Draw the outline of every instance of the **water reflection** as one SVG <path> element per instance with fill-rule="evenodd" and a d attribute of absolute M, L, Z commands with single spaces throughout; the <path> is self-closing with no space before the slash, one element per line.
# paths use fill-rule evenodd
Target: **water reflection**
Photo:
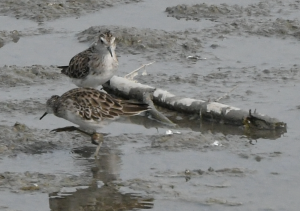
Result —
<path fill-rule="evenodd" d="M 202 120 L 197 116 L 190 116 L 183 113 L 178 120 L 178 113 L 174 112 L 175 113 L 167 116 L 173 122 L 178 125 L 178 129 L 190 129 L 194 131 L 200 132 L 204 134 L 208 132 L 219 133 L 226 135 L 236 135 L 245 136 L 250 139 L 257 139 L 261 138 L 274 140 L 280 138 L 283 134 L 287 132 L 286 127 L 281 130 L 267 130 L 249 129 L 245 129 L 241 126 L 222 124 L 215 122 L 210 122 Z M 127 119 L 133 124 L 142 125 L 147 128 L 170 128 L 170 127 L 154 120 L 150 120 L 144 117 L 140 116 L 134 116 Z"/>
<path fill-rule="evenodd" d="M 121 192 L 114 182 L 120 179 L 121 163 L 120 152 L 116 149 L 110 150 L 103 148 L 99 159 L 92 159 L 95 147 L 91 146 L 85 146 L 73 149 L 72 152 L 77 155 L 75 161 L 79 166 L 82 165 L 89 166 L 90 171 L 84 173 L 92 176 L 90 184 L 86 187 L 71 191 L 62 190 L 59 192 L 49 194 L 49 199 L 50 209 L 54 211 L 63 210 L 124 210 L 145 209 L 149 209 L 153 208 L 154 199 L 140 194 L 124 192 Z M 287 131 L 247 130 L 241 127 L 233 126 L 210 122 L 206 122 L 202 121 L 197 117 L 182 115 L 179 119 L 177 114 L 168 116 L 174 123 L 178 124 L 178 129 L 190 129 L 194 131 L 198 131 L 204 134 L 210 132 L 217 133 L 221 133 L 225 135 L 239 135 L 250 140 L 259 138 L 276 139 Z M 147 128 L 163 128 L 170 129 L 170 126 L 165 125 L 143 116 L 134 116 L 120 121 L 125 124 L 130 124 L 141 125 Z"/>
<path fill-rule="evenodd" d="M 50 196 L 49 201 L 51 211 L 60 211 L 62 210 L 67 211 L 82 210 L 86 211 L 91 210 L 122 210 L 145 209 L 151 209 L 153 206 L 153 198 L 144 198 L 139 195 L 128 193 L 121 193 L 109 186 L 103 186 L 100 188 L 94 187 L 96 186 L 92 186 L 86 189 L 80 189 L 75 192 L 71 195 L 62 197 L 57 197 L 57 193 L 53 193 L 48 196 Z"/>
<path fill-rule="evenodd" d="M 87 160 L 91 165 L 92 178 L 91 183 L 87 188 L 80 188 L 73 192 L 65 189 L 59 192 L 49 194 L 49 203 L 51 211 L 58 211 L 62 210 L 66 211 L 83 210 L 85 211 L 90 210 L 122 210 L 145 209 L 151 209 L 153 206 L 153 198 L 146 197 L 139 194 L 131 193 L 124 193 L 119 191 L 119 190 L 112 182 L 119 179 L 120 165 L 120 156 L 116 153 L 108 153 L 100 156 L 100 158 L 96 160 L 91 158 L 94 152 L 94 147 L 82 147 L 73 149 L 72 152 L 78 154 L 82 158 L 75 161 L 80 165 L 81 160 L 85 159 L 85 166 Z"/>
<path fill-rule="evenodd" d="M 273 130 L 261 130 L 253 128 L 246 129 L 242 126 L 223 124 L 200 119 L 199 115 L 189 115 L 181 113 L 175 112 L 159 107 L 159 110 L 174 123 L 177 125 L 176 129 L 185 130 L 190 130 L 203 133 L 201 134 L 210 133 L 221 133 L 225 135 L 233 135 L 244 136 L 250 140 L 255 140 L 260 138 L 273 140 L 280 138 L 283 134 L 287 132 L 287 129 L 285 128 Z M 141 133 L 146 134 L 153 135 L 153 131 L 147 129 L 153 128 L 160 129 L 158 128 L 169 129 L 175 128 L 173 126 L 167 125 L 145 116 L 130 116 L 132 117 L 121 118 L 113 123 L 109 123 L 105 129 L 110 128 L 110 131 L 104 131 L 109 133 L 107 134 L 117 135 L 125 133 Z M 138 125 L 143 127 L 137 127 L 132 125 Z M 120 128 L 120 123 L 122 124 L 122 128 Z M 62 127 L 57 129 L 63 129 Z"/>

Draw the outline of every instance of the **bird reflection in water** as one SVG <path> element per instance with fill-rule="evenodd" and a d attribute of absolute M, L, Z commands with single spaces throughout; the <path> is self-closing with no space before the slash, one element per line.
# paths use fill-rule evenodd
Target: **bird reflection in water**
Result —
<path fill-rule="evenodd" d="M 108 154 L 101 154 L 99 160 L 91 159 L 84 159 L 85 161 L 90 162 L 92 176 L 90 186 L 84 189 L 77 189 L 75 192 L 66 194 L 58 192 L 49 194 L 49 203 L 51 211 L 58 211 L 62 210 L 67 211 L 82 210 L 86 211 L 91 210 L 124 210 L 147 209 L 152 209 L 154 199 L 149 197 L 134 193 L 128 193 L 120 192 L 118 188 L 113 181 L 119 179 L 120 166 L 121 162 L 119 155 L 113 152 Z M 90 158 L 94 151 L 94 147 L 82 147 L 80 148 L 73 149 L 73 152 L 80 155 L 82 162 L 82 158 Z M 82 165 L 88 165 L 90 164 L 79 162 Z M 102 184 L 100 187 L 98 183 Z"/>

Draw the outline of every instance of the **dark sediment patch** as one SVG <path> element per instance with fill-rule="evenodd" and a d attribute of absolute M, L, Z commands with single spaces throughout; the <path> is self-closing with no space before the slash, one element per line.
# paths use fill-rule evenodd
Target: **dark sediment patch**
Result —
<path fill-rule="evenodd" d="M 0 31 L 0 48 L 4 46 L 6 43 L 11 42 L 17 43 L 19 40 L 21 36 L 19 32 L 15 30 L 13 31 Z"/>
<path fill-rule="evenodd" d="M 81 0 L 65 1 L 61 2 L 53 1 L 52 2 L 46 1 L 34 0 L 28 1 L 24 0 L 16 1 L 4 0 L 0 2 L 0 14 L 17 18 L 17 19 L 21 18 L 28 19 L 38 22 L 42 22 L 57 19 L 63 17 L 78 17 L 85 14 L 97 11 L 117 5 L 122 4 L 135 3 L 141 0 L 127 0 L 123 1 L 119 0 L 115 1 L 109 0 L 110 1 L 98 0 L 87 0 L 89 1 Z"/>
<path fill-rule="evenodd" d="M 59 148 L 61 149 L 66 148 L 66 149 L 71 147 L 71 141 L 77 140 L 69 137 L 68 141 L 61 143 L 60 139 L 66 138 L 67 134 L 57 134 L 49 133 L 50 131 L 48 130 L 32 129 L 21 123 L 16 122 L 15 125 L 11 126 L 0 125 L 0 132 L 1 136 L 0 145 L 0 155 L 8 155 L 20 153 L 20 152 L 32 154 L 33 153 L 40 153 L 54 150 Z"/>
<path fill-rule="evenodd" d="M 56 80 L 63 78 L 61 73 L 54 66 L 46 67 L 48 66 L 34 65 L 25 67 L 21 67 L 13 65 L 14 66 L 6 66 L 0 67 L 0 75 L 1 77 L 0 82 L 0 86 L 3 87 L 12 87 L 28 85 L 32 85 L 36 83 L 42 84 L 47 83 L 45 82 L 49 80 L 53 81 Z"/>
<path fill-rule="evenodd" d="M 263 36 L 274 36 L 283 38 L 289 36 L 299 39 L 300 29 L 300 22 L 296 19 L 292 20 L 280 18 L 274 19 L 274 14 L 280 14 L 285 12 L 277 9 L 285 3 L 278 1 L 265 1 L 257 4 L 252 4 L 245 7 L 234 5 L 223 4 L 219 5 L 208 5 L 204 3 L 203 4 L 189 5 L 184 4 L 166 8 L 166 13 L 170 16 L 178 19 L 182 19 L 199 21 L 207 19 L 217 23 L 212 27 L 203 29 L 201 34 L 212 36 L 217 36 L 229 34 L 230 35 L 242 34 L 240 33 Z M 296 8 L 299 6 L 290 4 L 288 5 L 284 5 L 284 7 Z"/>
<path fill-rule="evenodd" d="M 293 37 L 299 40 L 300 36 L 299 34 L 300 28 L 300 24 L 299 20 L 289 20 L 280 18 L 274 19 L 276 20 L 270 19 L 241 19 L 229 20 L 221 24 L 216 24 L 213 28 L 204 30 L 203 33 L 208 33 L 209 31 L 211 35 L 220 36 L 220 33 L 224 35 L 230 35 L 247 34 L 268 37 L 273 36 L 278 38 Z"/>
<path fill-rule="evenodd" d="M 190 5 L 183 4 L 171 7 L 167 7 L 166 10 L 169 16 L 179 19 L 183 18 L 187 20 L 194 20 L 198 21 L 204 18 L 208 19 L 215 20 L 219 18 L 233 18 L 245 16 L 245 15 L 250 16 L 266 16 L 270 14 L 269 7 L 266 3 L 260 3 L 256 5 L 254 4 L 244 8 L 244 7 L 237 5 L 230 5 L 226 4 L 216 5 L 209 5 L 204 3 L 202 4 L 197 4 L 189 6 Z"/>

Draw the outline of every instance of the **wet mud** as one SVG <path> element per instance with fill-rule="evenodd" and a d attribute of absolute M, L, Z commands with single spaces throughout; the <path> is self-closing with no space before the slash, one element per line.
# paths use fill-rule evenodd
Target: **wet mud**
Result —
<path fill-rule="evenodd" d="M 43 28 L 39 28 L 37 29 L 29 29 L 25 31 L 17 30 L 7 31 L 9 30 L 1 30 L 0 33 L 0 48 L 4 46 L 6 44 L 11 42 L 16 43 L 20 40 L 20 38 L 28 37 L 36 35 L 49 34 L 54 32 L 52 29 L 48 28 L 47 29 Z"/>
<path fill-rule="evenodd" d="M 0 83 L 1 87 L 7 87 L 26 86 L 33 85 L 37 83 L 40 84 L 45 84 L 50 81 L 52 81 L 61 80 L 62 76 L 58 69 L 54 66 L 50 67 L 38 65 L 34 65 L 32 66 L 25 67 L 13 66 L 4 66 L 0 68 L 1 74 L 0 72 L 1 76 Z"/>
<path fill-rule="evenodd" d="M 81 42 L 85 42 L 89 41 L 91 43 L 100 32 L 108 29 L 112 31 L 116 37 L 118 44 L 118 51 L 124 54 L 140 55 L 145 58 L 149 60 L 154 60 L 158 61 L 163 60 L 186 60 L 187 55 L 195 54 L 201 47 L 201 42 L 196 32 L 189 31 L 181 32 L 168 32 L 160 30 L 141 29 L 130 27 L 99 26 L 97 27 L 92 27 L 77 34 L 78 40 Z"/>
<path fill-rule="evenodd" d="M 300 6 L 296 4 L 290 4 L 279 1 L 264 1 L 257 4 L 251 4 L 245 7 L 238 5 L 229 5 L 225 4 L 217 5 L 200 4 L 190 5 L 183 4 L 172 7 L 167 7 L 165 11 L 168 16 L 178 19 L 184 19 L 188 21 L 192 20 L 195 21 L 199 21 L 207 19 L 217 24 L 213 27 L 202 32 L 209 33 L 211 36 L 219 34 L 225 35 L 242 34 L 249 34 L 269 37 L 270 36 L 276 36 L 283 38 L 290 36 L 299 39 L 299 20 L 295 19 L 285 19 L 280 15 L 289 13 L 291 9 L 295 11 Z"/>
<path fill-rule="evenodd" d="M 173 1 L 160 4 L 168 6 L 151 7 L 156 2 L 146 1 L 92 1 L 51 2 L 37 1 L 0 1 L 0 12 L 12 25 L 27 19 L 34 23 L 0 31 L 0 52 L 1 56 L 0 79 L 0 210 L 34 210 L 33 204 L 39 205 L 39 210 L 97 210 L 131 210 L 142 209 L 165 210 L 242 210 L 295 210 L 299 206 L 297 198 L 299 193 L 298 186 L 299 165 L 297 161 L 299 145 L 299 105 L 296 101 L 300 78 L 298 49 L 299 29 L 298 1 L 249 1 L 241 3 L 207 2 L 202 3 Z M 124 75 L 145 63 L 157 61 L 134 78 L 139 82 L 167 90 L 177 95 L 212 101 L 221 98 L 220 102 L 245 109 L 255 109 L 288 123 L 288 131 L 247 131 L 240 127 L 201 121 L 197 115 L 186 115 L 158 108 L 176 124 L 179 128 L 170 128 L 144 116 L 126 119 L 104 126 L 103 132 L 107 134 L 98 160 L 93 157 L 96 146 L 91 144 L 90 137 L 76 132 L 65 132 L 55 133 L 50 131 L 59 127 L 71 126 L 71 123 L 48 114 L 41 122 L 39 118 L 45 110 L 45 102 L 51 95 L 62 94 L 75 86 L 60 73 L 56 65 L 67 65 L 72 56 L 92 44 L 99 31 L 108 29 L 115 35 L 118 41 L 117 50 L 120 66 L 118 75 Z M 124 9 L 115 19 L 133 20 L 132 24 L 121 25 L 119 20 L 108 26 L 103 20 L 107 10 L 113 16 L 115 10 L 119 12 Z M 77 21 L 84 17 L 96 21 L 97 25 L 89 24 L 77 31 Z M 151 19 L 134 17 L 136 11 L 160 15 Z M 165 134 L 169 129 L 180 132 L 170 135 Z M 69 45 L 61 45 L 62 40 L 71 40 Z M 143 23 L 143 28 L 135 26 L 148 21 L 151 28 Z M 52 52 L 51 61 L 45 62 L 50 55 L 44 52 Z M 166 25 L 172 26 L 175 20 L 176 26 L 170 30 Z M 17 203 L 22 196 L 27 202 Z M 58 26 L 62 23 L 68 23 L 66 28 Z M 234 86 L 238 87 L 232 93 L 228 93 Z M 125 9 L 131 11 L 133 15 L 126 13 Z M 45 42 L 33 43 L 45 39 Z"/>
<path fill-rule="evenodd" d="M 25 1 L 13 2 L 9 0 L 5 0 L 0 3 L 1 8 L 0 12 L 2 15 L 15 17 L 17 19 L 24 18 L 39 22 L 49 21 L 55 19 L 72 16 L 79 17 L 86 14 L 121 4 L 137 3 L 139 0 L 114 1 L 104 1 L 94 0 L 84 1 L 80 0 L 70 1 L 37 1 Z"/>

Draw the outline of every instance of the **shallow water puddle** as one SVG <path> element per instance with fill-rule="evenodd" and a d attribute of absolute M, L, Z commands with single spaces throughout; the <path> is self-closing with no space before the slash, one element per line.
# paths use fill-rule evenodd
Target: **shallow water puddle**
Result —
<path fill-rule="evenodd" d="M 79 31 L 84 30 L 89 27 L 87 27 L 87 22 L 90 26 L 105 25 L 126 26 L 130 27 L 147 28 L 160 29 L 168 31 L 179 30 L 183 30 L 194 27 L 194 23 L 183 20 L 178 20 L 174 18 L 166 18 L 166 14 L 164 12 L 167 6 L 172 6 L 182 2 L 178 1 L 172 1 L 172 5 L 170 5 L 170 2 L 164 2 L 158 0 L 154 1 L 144 1 L 140 3 L 134 4 L 123 5 L 110 8 L 84 16 L 77 18 L 66 18 L 51 22 L 46 23 L 44 26 L 54 28 L 58 30 L 74 30 Z M 204 19 L 198 27 L 199 29 L 216 24 Z M 192 0 L 184 3 L 200 3 L 196 0 Z M 99 20 L 105 20 L 105 22 L 99 22 Z M 112 13 L 114 18 L 106 18 L 111 17 Z M 136 21 L 138 17 L 139 21 Z M 153 21 L 149 21 L 150 18 Z"/>
<path fill-rule="evenodd" d="M 15 18 L 4 16 L 0 16 L 0 22 L 1 30 L 13 31 L 16 30 L 20 31 L 25 30 L 29 30 L 38 27 L 38 24 L 34 22 L 33 21 L 20 19 L 16 20 Z M 7 24 L 8 23 L 10 24 Z"/>
<path fill-rule="evenodd" d="M 49 65 L 67 65 L 72 57 L 75 55 L 75 52 L 79 52 L 87 48 L 88 46 L 86 43 L 82 44 L 78 43 L 73 33 L 69 34 L 61 34 L 41 35 L 26 37 L 21 37 L 17 43 L 12 42 L 5 45 L 1 48 L 0 53 L 1 60 L 0 61 L 0 66 L 8 65 L 12 65 L 23 66 L 36 64 Z"/>
<path fill-rule="evenodd" d="M 81 186 L 65 183 L 66 187 L 61 188 L 59 191 L 53 191 L 50 195 L 31 192 L 31 194 L 21 193 L 23 194 L 5 192 L 1 194 L 0 201 L 1 205 L 0 210 L 12 209 L 23 210 L 37 210 L 31 206 L 40 204 L 36 202 L 37 198 L 42 204 L 38 210 L 69 210 L 70 207 L 77 209 L 88 207 L 101 207 L 104 209 L 111 208 L 119 210 L 144 209 L 149 209 L 153 207 L 153 198 L 137 193 L 132 192 L 120 191 L 113 186 L 107 184 L 115 180 L 119 179 L 120 163 L 120 156 L 114 153 L 106 154 L 101 153 L 100 158 L 96 160 L 92 157 L 95 147 L 81 147 L 72 149 L 72 154 L 67 151 L 56 150 L 51 153 L 46 153 L 30 155 L 20 154 L 13 158 L 5 158 L 0 161 L 0 169 L 5 172 L 18 173 L 28 172 L 27 175 L 34 174 L 31 172 L 38 172 L 39 177 L 31 180 L 35 182 L 36 186 L 43 189 L 44 182 L 49 183 L 50 186 L 60 182 L 64 174 L 80 176 L 82 174 L 91 174 L 91 179 L 89 186 Z M 51 179 L 42 180 L 44 174 L 56 174 L 56 177 L 52 176 Z M 9 198 L 17 198 L 23 196 L 22 200 L 17 200 L 17 203 L 13 203 Z M 13 192 L 18 192 L 22 190 L 16 190 Z M 82 179 L 87 179 L 87 176 Z M 23 178 L 20 180 L 27 180 Z"/>
<path fill-rule="evenodd" d="M 266 37 L 260 37 L 250 36 L 245 39 L 244 37 L 226 36 L 223 40 L 219 40 L 214 43 L 217 44 L 221 47 L 214 49 L 211 48 L 210 52 L 215 54 L 222 62 L 223 67 L 227 65 L 240 68 L 245 67 L 254 66 L 262 68 L 268 68 L 281 66 L 288 67 L 295 64 L 298 59 L 300 58 L 297 50 L 300 46 L 299 42 L 295 40 L 287 39 L 282 39 Z M 210 48 L 205 48 L 207 50 Z"/>
<path fill-rule="evenodd" d="M 70 173 L 74 175 L 79 175 L 86 171 L 90 166 L 87 161 L 86 164 L 76 165 L 77 160 L 80 156 L 70 154 L 70 150 L 54 150 L 48 153 L 34 154 L 18 154 L 13 157 L 5 157 L 0 160 L 0 166 L 1 172 L 15 172 L 20 173 L 28 171 L 31 172 L 50 173 L 54 174 L 65 173 Z"/>
<path fill-rule="evenodd" d="M 203 206 L 211 206 L 210 209 L 219 208 L 225 210 L 241 210 L 240 206 L 246 205 L 249 207 L 256 208 L 252 201 L 258 201 L 260 195 L 265 194 L 280 197 L 281 193 L 280 191 L 286 184 L 281 183 L 282 177 L 278 176 L 282 174 L 293 180 L 295 175 L 287 175 L 285 163 L 290 163 L 289 159 L 281 157 L 281 152 L 272 152 L 273 146 L 279 142 L 275 143 L 269 140 L 259 140 L 255 145 L 240 149 L 236 146 L 227 148 L 217 146 L 211 147 L 218 151 L 217 154 L 214 150 L 202 151 L 187 149 L 183 149 L 179 147 L 173 151 L 169 151 L 168 148 L 158 147 L 150 147 L 152 143 L 147 141 L 131 144 L 122 145 L 121 149 L 124 154 L 122 157 L 122 164 L 120 173 L 120 177 L 125 181 L 125 185 L 130 187 L 134 190 L 144 191 L 150 194 L 155 194 L 156 197 L 154 209 L 161 210 L 172 207 L 172 210 L 182 210 L 181 206 L 188 202 L 191 207 L 196 206 L 199 208 Z M 261 204 L 261 207 L 280 207 L 280 203 L 274 203 L 271 205 L 266 202 Z M 181 201 L 174 207 L 174 200 L 180 197 Z M 274 161 L 279 162 L 276 168 L 272 167 Z M 267 188 L 279 182 L 277 187 Z M 273 188 L 277 193 L 271 193 Z M 289 196 L 295 194 L 295 189 Z M 247 197 L 251 194 L 251 198 Z"/>
<path fill-rule="evenodd" d="M 46 193 L 31 193 L 23 194 L 25 193 L 18 194 L 5 191 L 0 191 L 1 196 L 0 199 L 0 210 L 3 211 L 13 211 L 11 210 L 18 211 L 39 211 L 37 210 L 44 211 L 49 211 L 49 203 L 48 194 Z"/>
<path fill-rule="evenodd" d="M 52 194 L 38 192 L 9 193 L 11 186 L 19 189 L 20 185 L 12 185 L 3 191 L 0 198 L 1 210 L 33 210 L 32 204 L 40 210 L 66 210 L 108 208 L 118 210 L 149 209 L 160 210 L 243 210 L 293 210 L 299 206 L 299 165 L 297 161 L 299 150 L 299 104 L 297 94 L 299 80 L 297 63 L 299 46 L 294 37 L 274 38 L 276 36 L 281 37 L 280 33 L 275 33 L 274 37 L 258 37 L 247 33 L 244 29 L 231 31 L 227 34 L 212 35 L 208 32 L 220 23 L 203 18 L 199 21 L 189 21 L 168 17 L 164 11 L 166 7 L 184 3 L 181 1 L 150 1 L 118 6 L 76 18 L 64 18 L 39 25 L 33 22 L 0 17 L 0 25 L 5 22 L 5 30 L 21 30 L 38 31 L 37 27 L 53 30 L 51 35 L 21 37 L 17 43 L 7 43 L 0 51 L 2 65 L 66 65 L 73 55 L 87 47 L 89 43 L 78 43 L 74 34 L 94 25 L 119 25 L 132 27 L 151 28 L 169 31 L 190 29 L 198 30 L 202 48 L 194 54 L 207 59 L 194 61 L 177 58 L 178 54 L 173 54 L 172 60 L 164 59 L 147 67 L 148 76 L 138 78 L 140 82 L 165 89 L 177 95 L 198 98 L 205 100 L 221 97 L 234 86 L 238 85 L 237 89 L 220 102 L 246 109 L 254 109 L 288 123 L 288 134 L 272 133 L 268 135 L 259 132 L 251 137 L 244 137 L 243 129 L 207 123 L 193 122 L 188 118 L 181 121 L 182 139 L 165 140 L 160 138 L 168 128 L 154 124 L 145 117 L 116 122 L 104 127 L 102 132 L 110 133 L 100 152 L 100 159 L 96 160 L 91 157 L 96 147 L 73 136 L 76 147 L 67 148 L 65 144 L 59 145 L 65 149 L 54 149 L 50 152 L 30 155 L 21 153 L 15 156 L 5 157 L 0 161 L 1 174 L 7 171 L 16 172 L 17 182 L 26 180 L 22 173 L 28 172 L 28 176 L 51 175 L 46 180 L 55 189 L 45 189 Z M 2 88 L 0 92 L 1 100 L 24 105 L 15 107 L 14 114 L 9 109 L 1 113 L 3 125 L 13 125 L 17 120 L 34 129 L 51 129 L 72 125 L 68 122 L 50 115 L 42 121 L 38 120 L 44 108 L 40 103 L 45 103 L 47 98 L 54 94 L 60 94 L 74 87 L 66 80 L 49 80 L 45 82 L 40 80 L 38 85 Z M 135 55 L 121 55 L 119 75 L 123 75 L 137 68 L 143 63 L 151 62 L 147 53 Z M 249 17 L 255 19 L 298 18 L 295 8 L 287 6 L 295 1 L 279 3 L 267 16 Z M 212 131 L 206 144 L 197 139 L 198 132 L 188 135 L 191 130 L 205 132 Z M 258 4 L 259 0 L 250 0 L 238 2 L 231 0 L 226 2 L 230 5 L 237 4 L 245 6 L 251 3 Z M 31 98 L 38 102 L 32 106 L 33 113 L 26 111 L 31 105 L 25 101 Z M 70 183 L 71 175 L 78 175 L 76 183 Z M 30 178 L 29 183 L 38 184 L 39 180 Z M 200 2 L 192 0 L 184 2 L 189 5 Z M 261 3 L 261 7 L 268 6 L 270 1 Z M 211 146 L 218 140 L 222 145 Z M 194 140 L 199 141 L 199 145 L 193 145 Z M 182 115 L 178 114 L 175 118 L 182 119 Z M 216 6 L 224 1 L 215 1 Z M 211 5 L 211 1 L 205 0 L 206 4 Z M 120 184 L 121 188 L 115 187 L 114 184 Z M 283 8 L 282 14 L 276 11 Z M 65 180 L 59 180 L 61 175 Z M 85 184 L 88 178 L 90 184 Z"/>

